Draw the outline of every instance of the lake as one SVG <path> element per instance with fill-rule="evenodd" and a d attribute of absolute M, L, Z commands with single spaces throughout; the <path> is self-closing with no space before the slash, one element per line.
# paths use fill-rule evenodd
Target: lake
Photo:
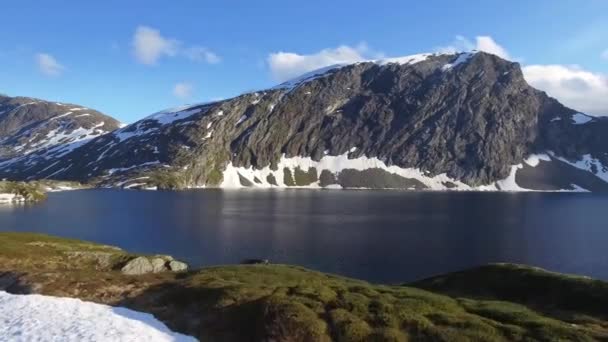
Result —
<path fill-rule="evenodd" d="M 525 263 L 555 271 L 585 275 L 608 280 L 608 195 L 553 193 L 408 192 L 400 191 L 314 190 L 195 190 L 182 192 L 109 190 L 104 189 L 50 193 L 47 201 L 39 204 L 0 207 L 0 230 L 38 232 L 111 244 L 136 253 L 169 254 L 197 266 L 238 263 L 247 258 L 266 258 L 275 263 L 289 263 L 375 282 L 394 283 L 404 282 L 493 262 Z"/>

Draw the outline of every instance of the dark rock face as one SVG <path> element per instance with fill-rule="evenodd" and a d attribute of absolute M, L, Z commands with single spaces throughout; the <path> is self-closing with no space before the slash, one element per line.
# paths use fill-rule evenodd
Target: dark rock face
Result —
<path fill-rule="evenodd" d="M 55 162 L 68 153 L 79 146 L 96 137 L 119 128 L 119 122 L 112 118 L 90 109 L 77 105 L 49 102 L 31 98 L 0 96 L 0 173 L 19 174 L 18 178 L 26 178 L 30 176 L 35 176 L 36 165 L 47 165 L 50 161 Z"/>
<path fill-rule="evenodd" d="M 449 179 L 442 182 L 444 189 L 458 187 L 451 179 L 473 187 L 493 183 L 509 176 L 512 165 L 520 164 L 529 154 L 550 151 L 568 160 L 575 161 L 588 154 L 604 165 L 608 165 L 608 120 L 597 119 L 581 124 L 572 119 L 577 113 L 525 83 L 519 65 L 485 53 L 448 55 L 432 55 L 414 63 L 359 63 L 326 70 L 316 75 L 262 92 L 245 94 L 228 100 L 188 107 L 153 115 L 112 133 L 97 138 L 57 159 L 36 165 L 31 171 L 0 169 L 0 176 L 19 179 L 31 176 L 95 182 L 106 185 L 131 186 L 139 185 L 175 188 L 190 186 L 218 186 L 224 179 L 227 166 L 240 167 L 236 182 L 243 186 L 257 186 L 263 183 L 296 186 L 339 184 L 343 186 L 388 187 L 422 189 L 430 187 L 417 180 L 371 167 L 367 170 L 351 170 L 342 173 L 320 168 L 312 169 L 305 165 L 300 169 L 279 167 L 282 158 L 305 157 L 317 162 L 328 156 L 347 155 L 349 159 L 376 158 L 385 165 L 418 170 L 428 178 L 445 174 Z M 246 176 L 244 169 L 259 170 L 267 167 L 278 172 Z"/>

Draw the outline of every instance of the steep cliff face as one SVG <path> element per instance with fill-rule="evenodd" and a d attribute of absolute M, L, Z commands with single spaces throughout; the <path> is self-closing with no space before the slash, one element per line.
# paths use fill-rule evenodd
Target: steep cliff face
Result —
<path fill-rule="evenodd" d="M 608 178 L 601 179 L 607 172 L 607 120 L 588 117 L 564 106 L 526 83 L 518 65 L 488 54 L 480 53 L 418 55 L 395 59 L 334 66 L 308 74 L 269 90 L 246 94 L 228 100 L 159 112 L 128 126 L 94 139 L 51 163 L 41 163 L 25 174 L 20 171 L 2 171 L 3 177 L 18 178 L 28 176 L 94 181 L 100 184 L 130 187 L 190 187 L 211 186 L 234 187 L 266 187 L 283 186 L 434 189 L 523 190 L 521 184 L 536 190 L 580 190 L 581 182 L 595 190 L 602 190 Z M 571 173 L 554 171 L 549 179 L 538 173 L 538 167 L 584 171 L 575 178 Z M 588 183 L 579 177 L 600 181 Z"/>
<path fill-rule="evenodd" d="M 58 162 L 61 157 L 94 138 L 119 128 L 119 122 L 112 118 L 90 109 L 78 105 L 49 102 L 31 98 L 0 96 L 0 172 L 9 175 L 16 175 L 16 178 L 25 178 L 36 175 L 28 171 L 38 165 L 49 165 L 49 162 Z"/>

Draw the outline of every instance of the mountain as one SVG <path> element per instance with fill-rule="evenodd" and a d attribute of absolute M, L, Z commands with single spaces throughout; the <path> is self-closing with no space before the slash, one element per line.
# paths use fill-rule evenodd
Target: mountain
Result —
<path fill-rule="evenodd" d="M 102 186 L 119 186 L 131 188 L 240 187 L 268 187 L 389 188 L 447 190 L 533 190 L 608 191 L 608 119 L 591 117 L 568 108 L 526 83 L 519 65 L 483 52 L 453 54 L 428 54 L 334 66 L 318 70 L 268 90 L 245 94 L 231 99 L 158 112 L 130 125 L 93 139 L 63 155 L 32 166 L 28 170 L 0 168 L 0 176 L 17 179 L 49 177 L 68 180 L 90 181 Z"/>
<path fill-rule="evenodd" d="M 42 166 L 46 167 L 51 163 L 59 162 L 62 157 L 94 138 L 119 128 L 119 122 L 112 118 L 93 110 L 77 105 L 43 101 L 38 99 L 23 97 L 11 97 L 0 95 L 0 168 L 4 176 L 17 175 L 13 178 L 38 178 L 36 173 L 29 172 Z"/>

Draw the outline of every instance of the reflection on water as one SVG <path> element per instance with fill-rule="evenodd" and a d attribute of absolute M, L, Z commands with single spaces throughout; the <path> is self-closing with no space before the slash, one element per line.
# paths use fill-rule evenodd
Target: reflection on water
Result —
<path fill-rule="evenodd" d="M 134 252 L 171 254 L 196 266 L 235 263 L 248 258 L 266 258 L 276 263 L 297 264 L 324 271 L 380 282 L 403 282 L 491 262 L 514 262 L 531 264 L 556 271 L 583 274 L 608 280 L 608 255 L 604 253 L 608 240 L 607 214 L 608 196 L 587 194 L 543 193 L 510 194 L 506 193 L 459 193 L 380 191 L 318 191 L 296 190 L 274 191 L 238 191 L 204 190 L 179 192 L 151 192 L 108 190 L 86 190 L 51 194 L 44 204 L 0 207 L 0 230 L 43 232 L 56 235 L 85 239 L 118 246 Z"/>

